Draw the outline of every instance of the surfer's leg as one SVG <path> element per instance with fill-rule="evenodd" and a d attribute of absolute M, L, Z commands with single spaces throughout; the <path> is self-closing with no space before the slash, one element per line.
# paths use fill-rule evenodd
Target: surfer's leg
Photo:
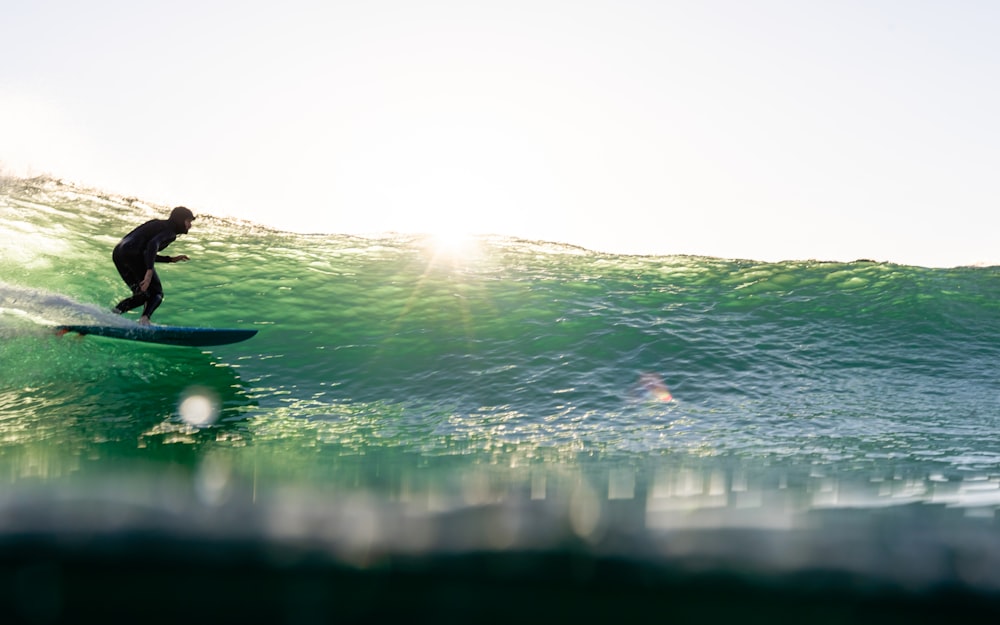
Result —
<path fill-rule="evenodd" d="M 162 285 L 155 271 L 154 270 L 150 284 L 147 290 L 143 295 L 146 297 L 145 306 L 143 310 L 142 316 L 147 322 L 157 308 L 161 303 L 163 299 Z"/>
<path fill-rule="evenodd" d="M 122 279 L 132 292 L 132 296 L 124 299 L 116 305 L 113 311 L 120 314 L 141 306 L 147 302 L 147 293 L 140 291 L 140 284 L 145 272 L 145 266 L 141 258 L 122 254 L 116 248 L 113 254 L 113 261 Z"/>
<path fill-rule="evenodd" d="M 143 304 L 147 303 L 147 294 L 139 292 L 131 297 L 125 299 L 118 303 L 112 311 L 120 314 L 124 313 L 143 305 Z"/>
<path fill-rule="evenodd" d="M 134 284 L 128 284 L 133 292 L 132 296 L 124 299 L 116 305 L 113 311 L 119 314 L 132 310 L 147 303 L 149 298 L 148 292 L 141 292 L 138 281 Z M 123 279 L 126 277 L 123 274 Z"/>

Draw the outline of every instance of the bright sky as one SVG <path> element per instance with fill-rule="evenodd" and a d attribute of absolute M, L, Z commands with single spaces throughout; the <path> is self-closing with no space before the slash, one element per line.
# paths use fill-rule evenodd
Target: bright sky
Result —
<path fill-rule="evenodd" d="M 291 230 L 353 233 L 468 231 L 568 242 L 600 250 L 636 253 L 688 253 L 773 260 L 796 258 L 893 260 L 930 266 L 1000 261 L 1000 2 L 993 0 L 689 0 L 391 0 L 92 2 L 37 0 L 6 5 L 0 27 L 0 159 L 9 173 L 50 173 L 111 191 L 218 215 L 232 215 Z"/>

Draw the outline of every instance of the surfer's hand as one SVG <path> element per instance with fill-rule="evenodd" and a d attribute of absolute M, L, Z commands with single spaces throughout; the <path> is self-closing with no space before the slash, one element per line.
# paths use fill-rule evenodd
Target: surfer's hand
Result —
<path fill-rule="evenodd" d="M 140 283 L 140 291 L 144 293 L 147 291 L 151 283 L 153 274 L 152 270 L 148 270 L 145 275 L 143 279 Z"/>
<path fill-rule="evenodd" d="M 179 255 L 177 256 L 171 257 L 171 262 L 174 263 L 178 262 L 187 261 L 190 259 L 187 255 Z"/>

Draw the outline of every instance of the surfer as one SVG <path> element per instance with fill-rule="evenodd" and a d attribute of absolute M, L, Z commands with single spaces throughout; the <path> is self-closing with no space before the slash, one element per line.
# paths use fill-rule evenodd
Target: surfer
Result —
<path fill-rule="evenodd" d="M 189 260 L 188 255 L 166 256 L 158 254 L 176 239 L 179 234 L 187 234 L 195 217 L 189 209 L 182 206 L 174 207 L 167 220 L 151 220 L 137 227 L 124 237 L 115 247 L 112 256 L 115 265 L 122 279 L 132 291 L 132 296 L 123 300 L 112 309 L 116 314 L 122 314 L 140 306 L 145 306 L 138 323 L 149 326 L 151 316 L 163 299 L 162 286 L 154 268 L 154 262 L 180 262 Z"/>

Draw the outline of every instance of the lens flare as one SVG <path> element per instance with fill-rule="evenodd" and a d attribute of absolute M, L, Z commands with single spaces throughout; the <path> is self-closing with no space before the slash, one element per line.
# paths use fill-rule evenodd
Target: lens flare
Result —
<path fill-rule="evenodd" d="M 637 385 L 644 398 L 650 401 L 671 402 L 674 398 L 660 376 L 650 373 L 642 373 Z"/>
<path fill-rule="evenodd" d="M 212 425 L 217 419 L 219 415 L 220 403 L 216 394 L 209 389 L 202 387 L 191 387 L 184 392 L 178 408 L 181 419 L 187 424 L 197 427 L 204 427 Z"/>

